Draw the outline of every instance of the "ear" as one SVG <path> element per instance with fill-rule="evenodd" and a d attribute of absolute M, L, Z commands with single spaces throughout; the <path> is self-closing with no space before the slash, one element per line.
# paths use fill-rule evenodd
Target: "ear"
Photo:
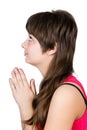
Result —
<path fill-rule="evenodd" d="M 55 45 L 53 49 L 49 49 L 47 52 L 48 55 L 52 55 L 56 53 L 57 49 L 57 45 L 58 46 L 56 42 Z"/>

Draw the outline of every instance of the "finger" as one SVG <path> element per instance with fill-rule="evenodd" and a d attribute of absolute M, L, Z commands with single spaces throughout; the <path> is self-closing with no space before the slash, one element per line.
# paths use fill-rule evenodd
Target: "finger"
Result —
<path fill-rule="evenodd" d="M 11 74 L 12 76 L 12 81 L 14 84 L 16 89 L 17 88 L 19 87 L 16 75 L 15 71 L 13 70 Z"/>
<path fill-rule="evenodd" d="M 23 81 L 21 77 L 21 76 L 20 72 L 18 68 L 15 68 L 14 70 L 15 76 L 16 80 L 15 78 L 16 82 L 16 85 L 19 87 L 23 87 L 24 86 Z"/>
<path fill-rule="evenodd" d="M 9 78 L 9 81 L 10 87 L 13 93 L 15 93 L 16 89 L 16 88 L 11 78 Z"/>
<path fill-rule="evenodd" d="M 24 86 L 29 86 L 27 79 L 25 75 L 25 74 L 21 68 L 19 70 L 21 77 L 21 78 L 23 82 Z"/>
<path fill-rule="evenodd" d="M 35 81 L 36 80 L 32 79 L 30 81 L 30 87 L 34 95 L 36 94 L 36 90 Z"/>

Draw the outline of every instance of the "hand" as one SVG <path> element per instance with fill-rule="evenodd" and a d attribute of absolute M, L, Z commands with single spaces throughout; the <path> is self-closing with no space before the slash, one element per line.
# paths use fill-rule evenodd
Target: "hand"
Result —
<path fill-rule="evenodd" d="M 12 73 L 12 78 L 9 79 L 10 86 L 13 94 L 13 96 L 19 107 L 19 108 L 24 109 L 26 109 L 32 106 L 32 102 L 36 93 L 35 84 L 34 80 L 32 78 L 30 81 L 30 85 L 28 82 L 24 73 L 22 69 L 15 68 L 12 72 L 11 75 Z"/>

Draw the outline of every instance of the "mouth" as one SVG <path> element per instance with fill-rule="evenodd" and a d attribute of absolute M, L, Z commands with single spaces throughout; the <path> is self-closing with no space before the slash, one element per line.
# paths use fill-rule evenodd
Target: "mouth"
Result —
<path fill-rule="evenodd" d="M 28 53 L 24 52 L 24 56 L 28 55 Z"/>

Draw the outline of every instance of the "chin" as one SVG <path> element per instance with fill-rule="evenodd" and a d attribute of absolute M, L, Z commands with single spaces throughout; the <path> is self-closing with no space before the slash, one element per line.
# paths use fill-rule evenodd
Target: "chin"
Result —
<path fill-rule="evenodd" d="M 28 60 L 25 58 L 25 62 L 29 64 L 30 64 Z"/>
<path fill-rule="evenodd" d="M 25 58 L 25 61 L 26 63 L 34 66 L 37 67 L 37 63 L 34 62 L 29 60 L 30 59 Z"/>
<path fill-rule="evenodd" d="M 26 59 L 25 60 L 25 61 L 27 64 L 34 65 L 33 63 Z"/>

